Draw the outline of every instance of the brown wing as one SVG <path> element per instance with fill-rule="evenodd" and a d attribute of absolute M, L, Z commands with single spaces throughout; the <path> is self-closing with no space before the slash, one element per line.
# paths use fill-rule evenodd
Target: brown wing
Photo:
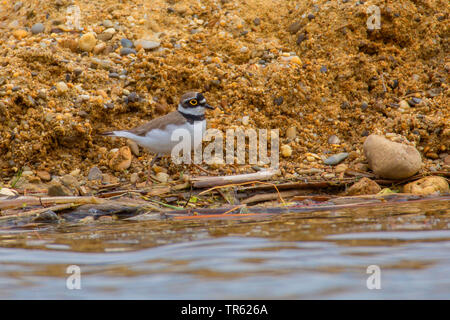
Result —
<path fill-rule="evenodd" d="M 135 134 L 139 136 L 145 136 L 147 132 L 155 129 L 159 129 L 164 130 L 167 125 L 172 124 L 176 124 L 180 125 L 185 124 L 186 120 L 183 115 L 178 112 L 179 111 L 175 111 L 163 116 L 152 120 L 149 122 L 142 125 L 126 131 Z"/>

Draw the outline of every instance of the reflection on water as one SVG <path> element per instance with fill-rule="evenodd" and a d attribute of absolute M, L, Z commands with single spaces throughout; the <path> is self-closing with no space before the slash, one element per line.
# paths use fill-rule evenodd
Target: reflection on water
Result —
<path fill-rule="evenodd" d="M 86 224 L 41 225 L 34 228 L 4 230 L 0 232 L 0 299 L 54 298 L 187 299 L 229 299 L 266 298 L 284 299 L 335 298 L 429 298 L 450 299 L 450 209 L 448 201 L 430 201 L 416 204 L 347 209 L 316 213 L 294 213 L 256 220 L 162 221 L 122 221 Z M 81 290 L 66 289 L 67 269 L 68 265 L 78 265 L 81 269 Z M 366 283 L 368 276 L 366 270 L 369 265 L 378 265 L 381 269 L 381 290 L 367 290 Z"/>

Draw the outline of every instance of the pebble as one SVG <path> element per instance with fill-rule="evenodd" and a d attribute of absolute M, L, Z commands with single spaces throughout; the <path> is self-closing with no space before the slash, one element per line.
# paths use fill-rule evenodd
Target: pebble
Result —
<path fill-rule="evenodd" d="M 78 44 L 79 48 L 83 51 L 88 52 L 92 51 L 96 44 L 97 44 L 97 40 L 95 35 L 91 32 L 89 32 L 80 37 Z"/>
<path fill-rule="evenodd" d="M 288 30 L 291 34 L 296 34 L 303 26 L 303 25 L 301 21 L 297 21 L 289 25 Z"/>
<path fill-rule="evenodd" d="M 422 165 L 422 160 L 420 154 L 415 147 L 412 146 L 391 141 L 382 136 L 372 134 L 366 138 L 363 146 L 364 152 L 369 164 L 369 166 L 375 174 L 381 177 L 389 179 L 404 179 L 413 175 L 419 171 Z"/>
<path fill-rule="evenodd" d="M 34 34 L 38 34 L 44 31 L 45 30 L 45 26 L 41 23 L 38 23 L 34 24 L 31 28 L 31 32 Z"/>
<path fill-rule="evenodd" d="M 120 41 L 120 42 L 122 46 L 122 47 L 127 48 L 133 48 L 134 46 L 133 42 L 131 40 L 124 38 L 123 37 Z"/>
<path fill-rule="evenodd" d="M 340 144 L 340 139 L 335 135 L 331 135 L 328 139 L 328 143 L 331 144 Z"/>
<path fill-rule="evenodd" d="M 88 180 L 90 181 L 95 180 L 102 180 L 102 172 L 96 165 L 89 170 L 88 176 Z"/>
<path fill-rule="evenodd" d="M 407 101 L 403 100 L 402 99 L 399 103 L 399 108 L 398 110 L 403 113 L 409 110 L 410 108 L 410 106 Z"/>
<path fill-rule="evenodd" d="M 49 172 L 40 170 L 41 171 L 37 171 L 36 174 L 41 180 L 47 182 L 51 180 L 51 176 Z"/>
<path fill-rule="evenodd" d="M 259 26 L 261 23 L 261 19 L 259 18 L 255 18 L 253 21 L 253 22 L 255 26 Z"/>
<path fill-rule="evenodd" d="M 93 52 L 94 54 L 98 54 L 102 52 L 106 48 L 106 44 L 103 42 L 102 42 L 98 44 L 94 47 Z"/>
<path fill-rule="evenodd" d="M 300 33 L 298 36 L 296 41 L 297 45 L 301 44 L 306 38 L 306 34 L 304 33 Z"/>
<path fill-rule="evenodd" d="M 337 165 L 348 157 L 349 153 L 344 152 L 342 153 L 336 154 L 331 156 L 324 160 L 324 164 L 329 165 Z"/>
<path fill-rule="evenodd" d="M 32 219 L 33 222 L 54 222 L 59 220 L 58 216 L 57 215 L 54 211 L 50 210 L 48 210 L 46 211 L 41 213 Z"/>
<path fill-rule="evenodd" d="M 132 173 L 130 176 L 130 181 L 133 185 L 134 184 L 138 181 L 139 177 L 138 173 Z"/>
<path fill-rule="evenodd" d="M 288 145 L 283 145 L 281 148 L 281 153 L 283 157 L 290 157 L 292 154 L 292 148 Z"/>
<path fill-rule="evenodd" d="M 143 39 L 139 39 L 134 42 L 134 46 L 138 49 L 142 48 L 145 50 L 152 50 L 157 48 L 160 46 L 160 42 L 156 41 L 152 41 Z"/>
<path fill-rule="evenodd" d="M 110 29 L 106 29 L 105 31 L 98 35 L 98 39 L 102 41 L 107 41 L 111 39 L 114 35 L 116 32 L 117 31 L 113 28 L 108 28 Z"/>
<path fill-rule="evenodd" d="M 132 156 L 130 148 L 128 146 L 124 146 L 119 149 L 119 150 L 115 152 L 111 152 L 112 156 L 109 162 L 109 166 L 112 170 L 117 171 L 121 171 L 125 170 L 129 168 L 131 164 Z"/>
<path fill-rule="evenodd" d="M 335 167 L 335 171 L 336 173 L 340 173 L 345 172 L 348 168 L 348 166 L 346 164 L 342 163 L 340 164 Z"/>
<path fill-rule="evenodd" d="M 5 197 L 14 197 L 19 195 L 18 192 L 13 189 L 6 188 L 2 187 L 1 189 L 0 187 L 0 198 Z"/>
<path fill-rule="evenodd" d="M 166 183 L 169 179 L 169 175 L 167 173 L 163 172 L 159 172 L 156 176 L 156 179 L 162 183 Z"/>
<path fill-rule="evenodd" d="M 68 87 L 66 83 L 61 81 L 61 82 L 56 83 L 56 87 L 57 91 L 59 94 L 63 94 L 67 92 L 69 88 Z"/>
<path fill-rule="evenodd" d="M 407 184 L 402 188 L 405 193 L 410 193 L 418 195 L 428 195 L 438 193 L 442 194 L 450 192 L 448 183 L 445 178 L 438 176 L 428 176 L 421 179 L 411 182 Z"/>
<path fill-rule="evenodd" d="M 74 195 L 70 189 L 64 186 L 59 183 L 54 183 L 48 187 L 48 192 L 47 190 L 48 196 L 72 196 Z"/>
<path fill-rule="evenodd" d="M 249 124 L 249 116 L 246 116 L 242 117 L 242 123 L 244 126 Z"/>
<path fill-rule="evenodd" d="M 357 182 L 356 182 L 346 191 L 346 195 L 350 196 L 359 195 L 377 194 L 381 191 L 381 187 L 374 181 L 368 178 L 364 177 L 362 179 Z"/>
<path fill-rule="evenodd" d="M 26 37 L 27 35 L 28 37 L 28 33 L 27 31 L 22 29 L 18 29 L 13 31 L 13 35 L 16 39 L 20 40 Z"/>
<path fill-rule="evenodd" d="M 295 138 L 297 135 L 297 131 L 296 127 L 289 127 L 286 131 L 286 138 L 291 139 L 295 139 Z"/>
<path fill-rule="evenodd" d="M 114 27 L 114 25 L 112 21 L 107 19 L 103 21 L 102 24 L 105 28 L 110 28 Z"/>
<path fill-rule="evenodd" d="M 327 66 L 323 65 L 322 67 L 321 65 L 320 72 L 322 73 L 326 73 L 328 71 Z"/>
<path fill-rule="evenodd" d="M 121 48 L 120 53 L 120 55 L 124 56 L 122 55 L 136 54 L 136 50 L 131 48 Z"/>

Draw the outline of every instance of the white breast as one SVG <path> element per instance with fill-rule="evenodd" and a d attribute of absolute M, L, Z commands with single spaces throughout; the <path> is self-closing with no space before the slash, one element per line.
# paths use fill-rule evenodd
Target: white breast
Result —
<path fill-rule="evenodd" d="M 144 136 L 140 136 L 124 131 L 114 131 L 116 136 L 125 137 L 134 140 L 139 145 L 147 149 L 153 153 L 170 154 L 173 147 L 181 142 L 184 144 L 189 144 L 192 150 L 199 144 L 200 144 L 206 131 L 206 120 L 201 121 L 196 121 L 193 125 L 187 122 L 183 125 L 167 125 L 164 130 L 158 129 L 151 130 Z M 194 138 L 195 134 L 197 138 Z"/>

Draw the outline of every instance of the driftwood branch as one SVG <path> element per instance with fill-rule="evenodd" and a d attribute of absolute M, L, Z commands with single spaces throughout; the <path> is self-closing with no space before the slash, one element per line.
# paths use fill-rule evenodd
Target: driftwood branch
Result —
<path fill-rule="evenodd" d="M 219 176 L 215 177 L 209 176 L 201 176 L 192 178 L 191 182 L 194 188 L 207 188 L 216 186 L 220 186 L 230 184 L 236 184 L 253 181 L 262 181 L 267 180 L 271 178 L 280 171 L 271 169 L 270 170 L 260 171 L 255 173 L 235 175 L 229 176 Z"/>

